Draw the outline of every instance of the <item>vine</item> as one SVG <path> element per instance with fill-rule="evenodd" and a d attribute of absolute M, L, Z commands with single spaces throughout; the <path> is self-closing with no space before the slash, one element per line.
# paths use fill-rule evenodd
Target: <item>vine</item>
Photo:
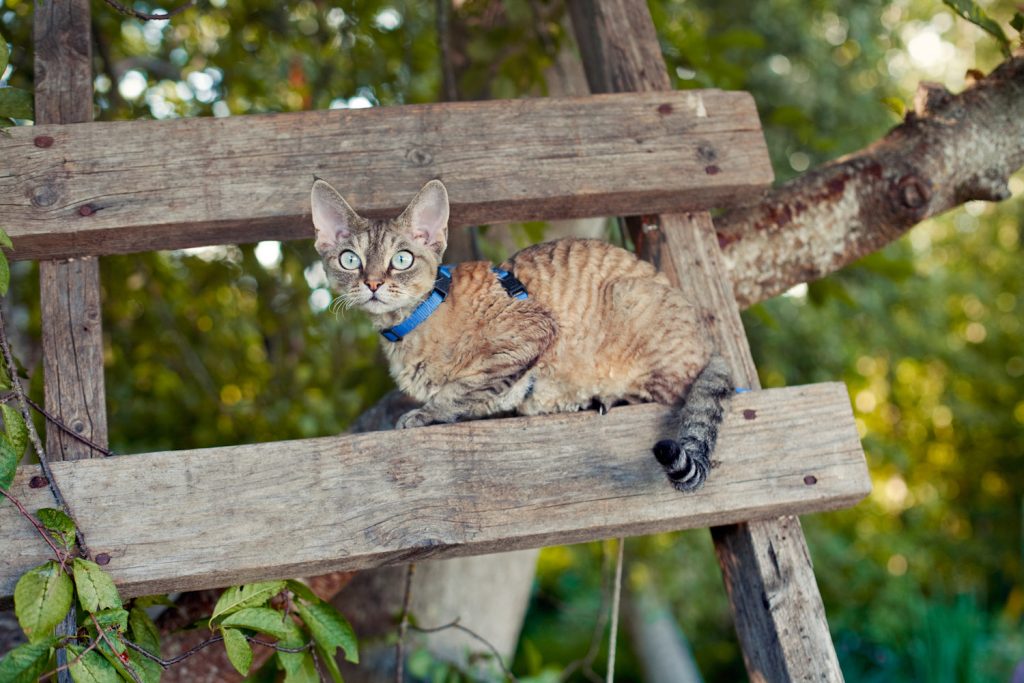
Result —
<path fill-rule="evenodd" d="M 295 580 L 270 581 L 228 588 L 220 596 L 207 623 L 211 637 L 176 658 L 162 659 L 159 632 L 146 609 L 169 601 L 164 596 L 149 596 L 123 602 L 110 575 L 102 567 L 110 558 L 103 554 L 92 558 L 85 539 L 49 465 L 29 410 L 34 408 L 62 429 L 67 429 L 26 397 L 7 336 L 4 318 L 0 312 L 0 391 L 4 392 L 0 406 L 0 496 L 14 506 L 51 550 L 54 557 L 20 576 L 14 591 L 15 615 L 28 641 L 0 658 L 0 681 L 18 683 L 47 679 L 66 671 L 74 681 L 151 683 L 159 681 L 162 671 L 215 643 L 223 642 L 229 661 L 240 674 L 247 675 L 253 663 L 252 643 L 274 649 L 277 665 L 290 683 L 323 680 L 324 672 L 337 683 L 343 681 L 335 658 L 339 647 L 348 661 L 358 662 L 358 642 L 350 623 L 330 604 L 320 599 L 307 585 Z M 49 485 L 57 506 L 30 512 L 12 490 L 19 463 L 30 444 L 43 473 L 28 485 L 38 487 Z M 7 296 L 11 274 L 6 254 L 0 249 L 0 296 Z M 66 636 L 54 633 L 69 612 L 77 616 L 73 623 L 82 625 Z M 0 245 L 10 250 L 13 245 L 4 231 L 0 229 Z M 59 650 L 67 652 L 67 664 L 57 665 Z M 20 411 L 8 404 L 16 399 Z"/>

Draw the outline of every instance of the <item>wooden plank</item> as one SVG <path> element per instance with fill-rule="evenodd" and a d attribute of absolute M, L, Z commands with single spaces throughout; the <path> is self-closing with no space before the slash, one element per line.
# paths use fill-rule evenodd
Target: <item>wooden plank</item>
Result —
<path fill-rule="evenodd" d="M 807 549 L 795 510 L 786 510 L 787 516 L 752 523 L 744 522 L 711 530 L 749 676 L 754 683 L 770 681 L 843 680 Z M 707 213 L 684 215 L 644 216 L 626 220 L 640 254 L 655 263 L 694 300 L 704 303 L 709 326 L 723 355 L 727 358 L 737 383 L 753 388 L 760 386 L 736 303 L 732 296 L 713 225 Z M 570 0 L 569 9 L 592 91 L 601 92 L 664 90 L 671 86 L 649 10 L 644 0 Z M 710 154 L 707 163 L 717 163 Z"/>
<path fill-rule="evenodd" d="M 44 261 L 40 265 L 42 345 L 45 386 L 45 404 L 48 411 L 77 433 L 102 446 L 106 446 L 108 438 L 106 412 L 99 272 L 98 258 L 93 257 L 57 261 Z M 46 429 L 46 450 L 50 460 L 71 460 L 103 456 L 47 420 Z"/>
<path fill-rule="evenodd" d="M 451 557 L 664 531 L 777 515 L 781 511 L 829 510 L 853 504 L 869 491 L 870 485 L 845 386 L 833 383 L 741 394 L 724 427 L 714 469 L 704 489 L 689 495 L 671 489 L 648 446 L 672 431 L 672 410 L 660 405 L 621 407 L 602 417 L 593 412 L 460 423 L 452 425 L 285 442 L 150 454 L 53 464 L 95 552 L 110 554 L 109 570 L 126 595 L 194 589 L 406 562 L 427 557 Z M 47 558 L 47 548 L 11 506 L 0 506 L 0 595 L 10 595 L 17 575 Z M 12 489 L 30 510 L 52 504 L 45 489 L 32 489 L 27 485 L 36 468 L 20 468 Z"/>
<path fill-rule="evenodd" d="M 107 435 L 98 263 L 94 257 L 73 261 L 42 261 L 40 265 L 41 323 L 46 406 L 49 412 L 84 436 L 101 445 L 106 445 Z M 91 8 L 88 0 L 70 0 L 66 2 L 36 3 L 33 29 L 35 86 L 35 124 L 82 124 L 93 120 Z M 94 453 L 47 421 L 46 430 L 47 459 L 68 460 L 92 457 Z M 57 635 L 72 635 L 77 632 L 76 613 L 73 607 L 56 630 Z M 57 663 L 62 669 L 68 663 L 66 649 L 58 648 Z M 59 683 L 72 681 L 66 668 L 58 673 Z M 36 137 L 38 148 L 44 148 L 48 141 Z"/>
<path fill-rule="evenodd" d="M 225 243 L 310 237 L 309 190 L 314 174 L 330 181 L 361 211 L 373 216 L 397 214 L 426 180 L 439 177 L 449 185 L 453 226 L 514 220 L 566 218 L 725 205 L 762 190 L 771 181 L 771 169 L 752 98 L 743 92 L 694 91 L 688 92 L 453 103 L 238 117 L 93 123 L 87 125 L 16 128 L 0 140 L 0 212 L 15 245 L 16 259 L 118 253 Z M 716 151 L 716 163 L 707 164 L 707 149 Z"/>

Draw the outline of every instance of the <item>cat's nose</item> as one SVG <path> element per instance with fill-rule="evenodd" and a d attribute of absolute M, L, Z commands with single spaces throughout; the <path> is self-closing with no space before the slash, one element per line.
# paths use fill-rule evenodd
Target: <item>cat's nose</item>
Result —
<path fill-rule="evenodd" d="M 383 284 L 383 280 L 366 279 L 364 282 L 371 292 L 376 292 L 379 287 Z"/>

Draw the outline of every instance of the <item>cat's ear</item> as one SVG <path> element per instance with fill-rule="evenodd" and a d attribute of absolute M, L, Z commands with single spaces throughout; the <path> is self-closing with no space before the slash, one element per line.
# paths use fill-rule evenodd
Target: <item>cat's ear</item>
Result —
<path fill-rule="evenodd" d="M 313 184 L 311 195 L 312 218 L 316 232 L 315 245 L 318 252 L 322 254 L 331 250 L 341 241 L 347 239 L 355 229 L 359 216 L 332 186 L 324 180 L 318 179 Z"/>
<path fill-rule="evenodd" d="M 447 242 L 447 226 L 449 215 L 449 203 L 446 188 L 440 180 L 432 180 L 427 182 L 405 210 L 400 218 L 407 225 L 413 239 L 435 250 L 439 255 L 443 253 Z"/>

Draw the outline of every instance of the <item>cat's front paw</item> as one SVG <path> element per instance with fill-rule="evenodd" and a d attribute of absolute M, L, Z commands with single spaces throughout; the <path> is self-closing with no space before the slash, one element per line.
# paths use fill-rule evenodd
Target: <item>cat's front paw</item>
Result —
<path fill-rule="evenodd" d="M 423 409 L 413 409 L 402 415 L 397 421 L 395 427 L 397 429 L 405 429 L 425 426 L 433 423 L 436 421 L 431 413 Z"/>

